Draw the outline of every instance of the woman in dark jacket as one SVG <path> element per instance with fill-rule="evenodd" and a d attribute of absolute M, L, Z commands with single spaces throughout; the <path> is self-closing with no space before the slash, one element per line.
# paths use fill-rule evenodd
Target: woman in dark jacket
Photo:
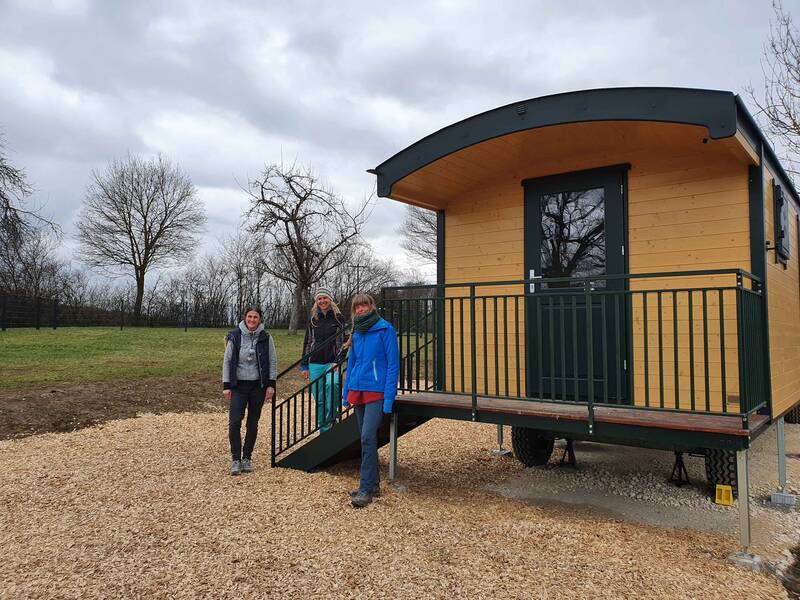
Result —
<path fill-rule="evenodd" d="M 351 504 L 358 509 L 369 504 L 374 496 L 379 495 L 379 474 L 377 444 L 377 432 L 383 420 L 383 416 L 392 412 L 398 384 L 399 356 L 396 332 L 392 325 L 378 315 L 373 298 L 366 294 L 357 294 L 352 301 L 353 331 L 343 393 L 343 404 L 354 406 L 359 425 L 361 448 L 361 474 L 359 488 L 351 493 Z"/>
<path fill-rule="evenodd" d="M 303 359 L 300 367 L 304 378 L 312 380 L 312 393 L 316 402 L 316 424 L 323 432 L 330 429 L 339 405 L 339 376 L 335 369 L 340 359 L 346 322 L 328 289 L 320 287 L 315 294 L 303 346 Z"/>
<path fill-rule="evenodd" d="M 262 310 L 255 306 L 250 306 L 245 311 L 243 319 L 235 329 L 228 333 L 223 364 L 223 397 L 229 401 L 229 438 L 232 456 L 231 475 L 238 475 L 243 472 L 248 473 L 252 471 L 252 455 L 257 435 L 258 423 L 264 402 L 272 401 L 275 391 L 277 372 L 277 359 L 273 339 L 264 328 Z M 247 409 L 246 434 L 243 450 L 241 442 L 241 423 Z"/>

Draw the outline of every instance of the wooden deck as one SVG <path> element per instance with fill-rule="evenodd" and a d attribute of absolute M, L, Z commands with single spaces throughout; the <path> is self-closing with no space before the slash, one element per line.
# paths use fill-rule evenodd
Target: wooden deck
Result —
<path fill-rule="evenodd" d="M 728 436 L 749 437 L 770 423 L 767 415 L 754 414 L 750 416 L 748 429 L 743 428 L 742 420 L 739 416 L 711 415 L 635 408 L 596 406 L 594 410 L 594 422 L 636 427 L 640 427 Z M 533 400 L 515 400 L 478 396 L 477 403 L 478 412 L 550 419 L 557 421 L 579 421 L 588 422 L 588 408 L 584 405 L 546 402 Z M 445 408 L 472 412 L 472 400 L 470 396 L 423 392 L 415 392 L 398 395 L 396 402 L 412 410 L 416 407 Z"/>

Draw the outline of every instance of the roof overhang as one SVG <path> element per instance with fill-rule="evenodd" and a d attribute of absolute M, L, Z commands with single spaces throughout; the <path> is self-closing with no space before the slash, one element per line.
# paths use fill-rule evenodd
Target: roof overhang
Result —
<path fill-rule="evenodd" d="M 399 152 L 370 171 L 377 176 L 377 194 L 382 197 L 392 197 L 393 185 L 407 176 L 442 158 L 474 145 L 496 138 L 523 131 L 568 124 L 608 121 L 642 121 L 689 125 L 704 127 L 711 139 L 733 138 L 752 157 L 759 157 L 761 150 L 797 201 L 798 195 L 780 163 L 740 97 L 728 91 L 676 88 L 611 88 L 572 92 L 542 97 L 509 104 L 462 120 L 425 137 Z"/>

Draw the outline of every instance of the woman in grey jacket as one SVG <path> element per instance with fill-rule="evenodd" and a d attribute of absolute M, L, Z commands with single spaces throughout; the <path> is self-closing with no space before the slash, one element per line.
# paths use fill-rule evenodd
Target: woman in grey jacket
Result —
<path fill-rule="evenodd" d="M 262 310 L 255 306 L 250 306 L 245 310 L 244 317 L 236 329 L 229 332 L 226 338 L 226 346 L 223 364 L 223 397 L 229 401 L 229 438 L 232 456 L 231 475 L 252 472 L 252 455 L 257 435 L 258 423 L 264 402 L 271 401 L 274 397 L 277 373 L 277 359 L 273 339 L 264 328 Z M 241 424 L 247 409 L 246 433 L 243 449 L 241 441 Z"/>

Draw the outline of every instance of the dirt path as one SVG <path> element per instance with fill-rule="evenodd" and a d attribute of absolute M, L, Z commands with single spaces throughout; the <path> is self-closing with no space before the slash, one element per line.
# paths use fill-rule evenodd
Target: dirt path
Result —
<path fill-rule="evenodd" d="M 383 497 L 362 511 L 350 509 L 346 492 L 355 485 L 356 465 L 351 463 L 317 474 L 266 468 L 268 423 L 261 427 L 255 474 L 233 478 L 227 474 L 226 416 L 220 412 L 149 415 L 64 434 L 47 434 L 0 442 L 0 595 L 9 598 L 192 597 L 281 598 L 754 598 L 785 598 L 778 581 L 731 566 L 726 557 L 737 547 L 733 536 L 664 529 L 559 508 L 553 509 L 496 494 L 488 486 L 523 473 L 518 462 L 491 456 L 495 428 L 469 423 L 435 420 L 401 438 L 399 448 L 402 492 L 383 484 Z"/>

